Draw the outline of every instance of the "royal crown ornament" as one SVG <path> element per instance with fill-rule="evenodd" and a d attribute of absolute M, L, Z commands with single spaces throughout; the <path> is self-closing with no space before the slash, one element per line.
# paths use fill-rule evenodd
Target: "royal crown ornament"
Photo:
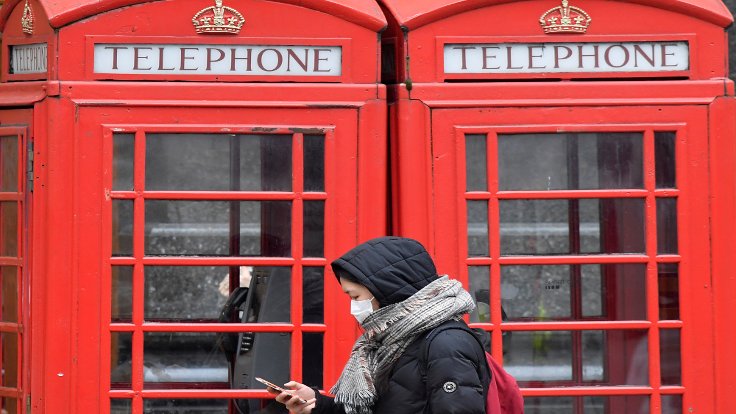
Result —
<path fill-rule="evenodd" d="M 541 16 L 539 21 L 545 33 L 549 34 L 560 33 L 585 33 L 590 25 L 591 19 L 587 13 L 578 7 L 570 6 L 568 0 L 562 0 L 562 5 L 551 9 L 546 12 Z"/>
<path fill-rule="evenodd" d="M 29 35 L 33 35 L 34 19 L 33 12 L 30 5 L 29 6 L 28 0 L 26 0 L 25 3 L 21 19 L 21 23 L 22 31 Z"/>
<path fill-rule="evenodd" d="M 238 34 L 243 25 L 245 20 L 242 14 L 233 7 L 223 6 L 223 0 L 215 0 L 215 6 L 211 6 L 201 10 L 194 15 L 192 19 L 193 24 L 197 33 L 226 34 Z"/>

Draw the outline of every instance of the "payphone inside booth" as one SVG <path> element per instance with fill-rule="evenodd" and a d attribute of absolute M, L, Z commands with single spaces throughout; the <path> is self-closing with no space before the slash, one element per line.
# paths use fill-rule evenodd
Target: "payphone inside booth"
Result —
<path fill-rule="evenodd" d="M 601 0 L 445 1 L 410 2 L 382 0 L 390 25 L 383 38 L 387 58 L 395 62 L 395 74 L 384 74 L 391 91 L 392 152 L 394 196 L 393 231 L 424 241 L 436 258 L 438 269 L 462 280 L 479 305 L 468 322 L 491 332 L 493 354 L 518 381 L 525 399 L 525 412 L 670 414 L 728 411 L 732 378 L 718 362 L 729 341 L 714 305 L 728 287 L 727 255 L 717 253 L 733 240 L 713 242 L 710 233 L 731 222 L 721 214 L 733 204 L 731 195 L 710 190 L 733 185 L 734 177 L 722 172 L 723 159 L 734 159 L 732 127 L 734 116 L 733 84 L 727 77 L 725 32 L 734 19 L 720 1 Z"/>
<path fill-rule="evenodd" d="M 15 229 L 19 244 L 32 224 L 36 232 L 28 244 L 37 273 L 31 278 L 18 250 L 17 257 L 3 256 L 2 295 L 18 294 L 18 308 L 31 315 L 23 292 L 33 294 L 35 329 L 25 332 L 22 317 L 3 319 L 4 357 L 17 356 L 16 363 L 1 362 L 14 398 L 1 397 L 11 412 L 146 414 L 285 413 L 255 376 L 281 384 L 293 379 L 324 390 L 336 381 L 357 333 L 356 323 L 340 310 L 349 307 L 327 264 L 359 241 L 387 234 L 386 87 L 380 84 L 379 35 L 387 20 L 375 2 L 362 0 L 331 1 L 249 0 L 79 1 L 11 0 L 0 9 L 3 43 L 0 103 L 29 109 L 0 111 L 0 164 L 12 158 L 4 132 L 18 131 L 16 167 L 25 167 L 25 142 L 35 141 L 34 205 L 38 215 L 17 215 L 17 227 L 7 225 L 12 203 L 23 209 L 27 201 L 25 187 L 0 188 L 3 236 Z M 16 269 L 18 290 L 12 290 L 11 270 Z"/>

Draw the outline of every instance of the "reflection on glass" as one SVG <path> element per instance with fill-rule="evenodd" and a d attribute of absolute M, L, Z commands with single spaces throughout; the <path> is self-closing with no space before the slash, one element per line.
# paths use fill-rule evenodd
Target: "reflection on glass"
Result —
<path fill-rule="evenodd" d="M 657 131 L 655 134 L 655 172 L 656 188 L 676 188 L 676 157 L 675 159 L 676 132 L 671 132 Z"/>
<path fill-rule="evenodd" d="M 677 198 L 656 198 L 657 216 L 657 254 L 678 254 L 678 238 L 677 215 Z"/>
<path fill-rule="evenodd" d="M 144 316 L 147 321 L 217 322 L 228 297 L 235 291 L 229 285 L 230 276 L 228 267 L 168 266 L 146 266 L 145 271 L 145 303 Z M 231 304 L 247 313 L 247 322 L 289 322 L 291 274 L 290 267 L 259 267 L 241 266 L 240 271 L 240 287 L 253 289 L 243 293 L 240 303 Z M 223 322 L 246 322 L 246 320 L 219 320 Z"/>
<path fill-rule="evenodd" d="M 581 253 L 644 253 L 645 247 L 644 199 L 619 199 L 545 200 L 500 200 L 500 219 L 501 253 L 505 255 L 532 254 L 543 255 Z"/>
<path fill-rule="evenodd" d="M 484 200 L 467 200 L 467 218 L 468 240 L 468 256 L 489 256 L 488 210 L 488 202 Z"/>
<path fill-rule="evenodd" d="M 499 190 L 561 190 L 643 188 L 642 132 L 624 132 L 620 133 L 551 133 L 498 135 Z"/>
<path fill-rule="evenodd" d="M 291 135 L 247 135 L 225 134 L 147 134 L 146 143 L 146 190 L 213 191 L 291 191 L 292 175 L 292 142 Z"/>
<path fill-rule="evenodd" d="M 111 411 L 110 414 L 131 414 L 132 401 L 129 399 L 111 399 L 110 402 Z"/>
<path fill-rule="evenodd" d="M 218 346 L 216 333 L 199 333 L 183 332 L 167 333 L 145 332 L 144 337 L 144 387 L 149 388 L 160 388 L 159 384 L 176 383 L 182 388 L 191 388 L 203 383 L 228 383 L 228 362 L 225 355 Z"/>
<path fill-rule="evenodd" d="M 604 273 L 602 267 L 607 265 L 579 265 L 581 278 L 582 316 L 592 318 L 605 316 L 606 306 L 605 302 L 606 288 L 603 281 L 602 273 Z M 641 284 L 645 285 L 642 278 Z M 607 277 L 610 273 L 606 272 Z M 609 276 L 605 279 L 609 280 Z M 573 265 L 573 268 L 578 265 Z"/>
<path fill-rule="evenodd" d="M 516 379 L 521 387 L 530 382 L 572 381 L 573 377 L 572 364 L 572 336 L 570 331 L 537 331 L 533 332 L 515 331 L 511 337 L 504 360 L 504 368 Z"/>
<path fill-rule="evenodd" d="M 466 134 L 466 157 L 465 161 L 466 169 L 466 191 L 486 191 L 488 187 L 487 180 L 486 134 Z"/>
<path fill-rule="evenodd" d="M 531 386 L 536 387 L 555 386 L 561 383 L 567 386 L 586 385 L 648 385 L 648 347 L 646 330 L 604 330 L 602 331 L 536 331 L 532 332 L 516 331 L 510 337 L 508 346 L 505 345 L 504 368 L 517 379 L 521 386 Z M 579 372 L 573 363 L 573 350 L 582 348 L 582 365 Z"/>
<path fill-rule="evenodd" d="M 112 256 L 133 256 L 133 219 L 134 203 L 132 200 L 112 199 Z"/>
<path fill-rule="evenodd" d="M 600 320 L 646 320 L 646 264 L 594 264 L 592 265 L 526 265 L 501 267 L 502 303 L 509 320 Z"/>
<path fill-rule="evenodd" d="M 597 396 L 583 397 L 583 413 L 587 414 L 610 413 L 643 414 L 647 414 L 650 412 L 649 407 L 649 397 L 644 395 L 632 395 L 628 396 Z"/>
<path fill-rule="evenodd" d="M 14 201 L 10 202 L 0 202 L 0 220 L 2 221 L 1 228 L 0 255 L 7 257 L 17 257 L 18 253 L 18 203 Z"/>
<path fill-rule="evenodd" d="M 683 414 L 683 408 L 682 395 L 661 395 L 662 409 L 662 414 Z"/>
<path fill-rule="evenodd" d="M 325 148 L 325 135 L 304 135 L 304 191 L 309 192 L 320 192 L 324 191 L 324 170 Z"/>
<path fill-rule="evenodd" d="M 132 378 L 132 333 L 126 332 L 111 332 L 110 336 L 111 340 L 111 389 L 127 389 L 131 388 Z"/>
<path fill-rule="evenodd" d="M 314 323 L 319 324 L 324 323 L 324 269 L 321 267 L 303 267 L 303 323 Z"/>
<path fill-rule="evenodd" d="M 2 266 L 0 269 L 0 274 L 2 278 L 1 285 L 0 300 L 2 301 L 0 310 L 1 314 L 1 321 L 3 322 L 18 323 L 18 299 L 20 293 L 18 289 L 18 268 L 13 266 Z"/>
<path fill-rule="evenodd" d="M 13 388 L 17 387 L 19 383 L 18 380 L 19 373 L 18 358 L 19 354 L 18 341 L 18 334 L 7 332 L 0 333 L 0 340 L 2 343 L 1 356 L 2 354 L 2 379 L 0 386 L 4 387 Z"/>
<path fill-rule="evenodd" d="M 135 135 L 131 133 L 113 133 L 113 190 L 120 191 L 130 191 L 134 189 L 134 151 Z"/>
<path fill-rule="evenodd" d="M 0 136 L 0 172 L 2 175 L 0 182 L 0 191 L 7 192 L 18 192 L 18 172 L 19 168 L 18 145 L 18 136 Z"/>
<path fill-rule="evenodd" d="M 662 385 L 682 385 L 681 370 L 681 355 L 680 330 L 676 329 L 664 329 L 660 331 L 660 358 L 661 380 Z"/>
<path fill-rule="evenodd" d="M 649 397 L 645 395 L 616 395 L 612 396 L 578 397 L 524 397 L 524 414 L 564 414 L 571 413 L 594 414 L 649 414 Z"/>
<path fill-rule="evenodd" d="M 112 266 L 111 271 L 112 285 L 111 316 L 112 322 L 132 323 L 132 308 L 133 286 L 133 266 Z"/>
<path fill-rule="evenodd" d="M 148 200 L 145 206 L 145 253 L 151 255 L 229 255 L 231 251 L 231 243 L 238 243 L 240 254 L 244 256 L 267 256 L 282 257 L 291 255 L 291 201 L 244 201 L 238 203 L 219 201 Z M 235 227 L 240 229 L 239 234 L 231 234 L 231 220 L 236 220 Z M 233 219 L 233 209 L 239 210 Z"/>
<path fill-rule="evenodd" d="M 324 335 L 321 333 L 310 333 L 304 332 L 303 337 L 302 363 L 303 383 L 311 387 L 323 389 L 323 349 Z"/>
<path fill-rule="evenodd" d="M 582 331 L 582 378 L 584 382 L 604 381 L 604 361 L 602 349 L 605 340 L 603 331 Z"/>
<path fill-rule="evenodd" d="M 659 316 L 660 320 L 679 320 L 679 267 L 677 263 L 658 263 L 659 307 Z"/>
<path fill-rule="evenodd" d="M 184 398 L 180 399 L 143 399 L 143 414 L 218 414 L 231 412 L 236 413 L 240 411 L 228 411 L 230 405 L 241 404 L 240 412 L 244 414 L 288 414 L 288 412 L 283 404 L 278 403 L 271 399 L 228 400 L 224 399 L 201 399 Z"/>
<path fill-rule="evenodd" d="M 305 257 L 322 257 L 324 254 L 324 214 L 325 202 L 321 200 L 316 201 L 303 201 L 304 211 L 304 223 L 303 248 Z"/>
<path fill-rule="evenodd" d="M 490 268 L 487 266 L 468 266 L 469 290 L 476 303 L 476 309 L 470 315 L 470 322 L 490 322 Z M 503 295 L 503 285 L 502 287 L 502 297 Z"/>

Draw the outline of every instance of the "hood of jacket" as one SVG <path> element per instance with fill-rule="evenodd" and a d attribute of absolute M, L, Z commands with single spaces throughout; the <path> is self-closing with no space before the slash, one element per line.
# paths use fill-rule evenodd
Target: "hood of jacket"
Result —
<path fill-rule="evenodd" d="M 424 247 L 416 240 L 398 237 L 382 237 L 367 241 L 350 250 L 331 264 L 333 271 L 338 278 L 343 274 L 368 288 L 380 305 L 385 306 L 400 302 L 408 298 L 433 281 L 438 277 L 434 262 Z"/>

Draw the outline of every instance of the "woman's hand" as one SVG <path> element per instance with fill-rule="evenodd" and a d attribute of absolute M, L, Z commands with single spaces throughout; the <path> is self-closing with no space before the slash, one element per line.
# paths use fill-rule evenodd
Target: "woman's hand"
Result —
<path fill-rule="evenodd" d="M 267 388 L 268 392 L 277 395 L 275 400 L 285 405 L 288 410 L 292 413 L 299 414 L 310 414 L 315 406 L 316 404 L 316 398 L 315 391 L 309 387 L 303 384 L 293 381 L 291 381 L 285 384 L 285 387 L 289 388 L 289 391 L 282 392 L 269 387 Z M 305 400 L 307 402 L 302 402 L 301 400 Z"/>

